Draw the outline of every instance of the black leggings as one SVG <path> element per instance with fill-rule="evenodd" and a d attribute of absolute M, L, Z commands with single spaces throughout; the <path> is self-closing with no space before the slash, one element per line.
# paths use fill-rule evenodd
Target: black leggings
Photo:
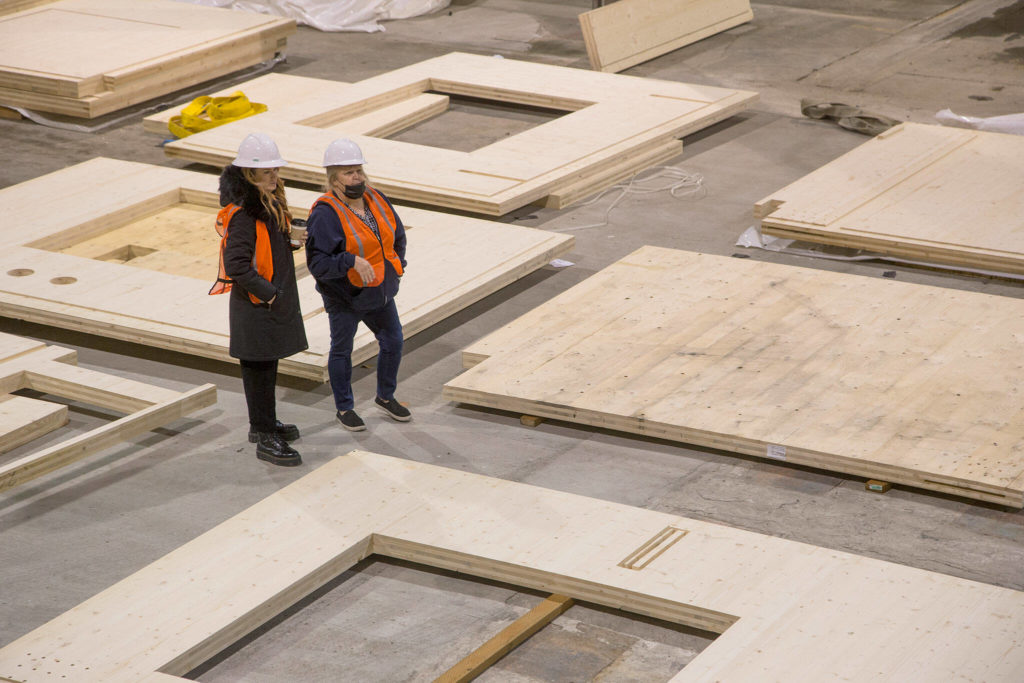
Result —
<path fill-rule="evenodd" d="M 241 374 L 249 414 L 250 430 L 258 432 L 273 432 L 276 422 L 275 391 L 278 360 L 264 361 L 254 361 L 240 360 Z"/>

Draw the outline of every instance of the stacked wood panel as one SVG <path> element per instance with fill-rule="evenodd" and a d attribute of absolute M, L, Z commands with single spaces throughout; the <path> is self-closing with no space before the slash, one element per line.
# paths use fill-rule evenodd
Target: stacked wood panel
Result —
<path fill-rule="evenodd" d="M 285 51 L 288 36 L 296 30 L 294 20 L 260 14 L 228 10 L 166 0 L 60 0 L 0 16 L 0 104 L 84 118 L 93 118 L 266 61 Z"/>

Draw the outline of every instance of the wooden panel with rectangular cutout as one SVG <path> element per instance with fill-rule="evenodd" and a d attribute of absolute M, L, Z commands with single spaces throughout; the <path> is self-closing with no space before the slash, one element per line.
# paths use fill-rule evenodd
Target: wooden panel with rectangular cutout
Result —
<path fill-rule="evenodd" d="M 681 137 L 736 114 L 757 100 L 754 92 L 619 75 L 461 53 L 451 53 L 352 84 L 312 86 L 306 96 L 272 105 L 268 112 L 180 139 L 164 146 L 168 155 L 208 164 L 229 163 L 242 139 L 254 130 L 274 137 L 288 165 L 280 170 L 285 178 L 314 183 L 323 182 L 322 154 L 329 141 L 344 135 L 358 142 L 368 162 L 367 171 L 380 188 L 397 198 L 494 215 L 558 194 L 566 188 L 601 177 L 598 189 L 644 168 L 651 162 L 636 152 L 673 144 Z M 375 137 L 371 129 L 397 116 L 383 109 L 429 92 L 465 96 L 563 111 L 563 116 L 468 153 Z M 330 129 L 323 128 L 325 120 L 333 122 Z"/>
<path fill-rule="evenodd" d="M 354 451 L 332 461 L 0 650 L 0 676 L 28 683 L 68 678 L 80 681 L 158 681 L 171 683 L 371 554 L 396 557 L 637 613 L 723 634 L 672 678 L 673 682 L 793 680 L 796 661 L 801 679 L 811 681 L 1014 680 L 1024 665 L 1024 593 L 710 523 L 367 452 Z M 621 558 L 665 527 L 687 529 L 687 533 L 641 572 L 619 566 Z"/>
<path fill-rule="evenodd" d="M 870 140 L 832 162 L 767 197 L 754 207 L 765 234 L 860 249 L 931 263 L 1024 275 L 1024 138 L 1019 136 L 905 122 Z"/>
<path fill-rule="evenodd" d="M 217 176 L 123 161 L 99 158 L 0 191 L 0 205 L 8 228 L 0 233 L 0 315 L 43 323 L 182 352 L 229 361 L 228 297 L 207 295 L 217 272 L 219 240 L 213 226 L 218 205 Z M 522 227 L 398 206 L 398 212 L 408 229 L 408 269 L 396 300 L 407 338 L 542 266 L 572 247 L 573 237 Z M 322 300 L 306 270 L 303 250 L 296 253 L 300 301 L 305 320 L 310 349 L 280 362 L 281 372 L 325 382 L 330 333 Z M 359 328 L 352 357 L 357 364 L 377 354 L 377 342 L 368 328 Z M 298 217 L 305 216 L 319 193 L 287 189 L 289 203 Z M 53 187 L 65 188 L 55 196 Z"/>
<path fill-rule="evenodd" d="M 0 400 L 0 416 L 4 424 L 0 436 L 0 452 L 28 442 L 63 425 L 67 420 L 67 406 L 10 394 L 16 391 L 27 389 L 126 414 L 100 427 L 0 465 L 0 491 L 12 488 L 137 435 L 164 425 L 215 402 L 217 389 L 211 384 L 180 392 L 77 367 L 75 351 L 7 334 L 0 333 Z M 21 412 L 12 415 L 9 406 L 16 402 L 22 403 Z"/>
<path fill-rule="evenodd" d="M 1015 507 L 1024 507 L 1024 366 L 1018 350 L 1024 327 L 1018 299 L 646 246 L 474 344 L 464 353 L 464 364 L 473 368 L 447 383 L 443 394 L 450 400 L 635 433 L 945 492 Z"/>

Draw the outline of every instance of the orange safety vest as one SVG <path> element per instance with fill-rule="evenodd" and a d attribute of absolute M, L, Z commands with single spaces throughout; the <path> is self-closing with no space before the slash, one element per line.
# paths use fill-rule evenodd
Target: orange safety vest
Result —
<path fill-rule="evenodd" d="M 221 294 L 231 290 L 233 282 L 226 274 L 224 264 L 224 251 L 227 239 L 227 228 L 232 218 L 241 207 L 234 204 L 228 204 L 219 211 L 215 226 L 217 233 L 221 236 L 218 278 L 208 293 L 212 295 Z M 253 266 L 261 277 L 272 282 L 273 272 L 273 260 L 269 233 L 265 222 L 256 220 L 256 239 L 253 257 Z M 266 303 L 249 292 L 249 299 L 255 304 Z"/>
<path fill-rule="evenodd" d="M 369 283 L 364 285 L 361 278 L 353 267 L 347 275 L 349 281 L 356 287 L 373 287 L 383 284 L 385 273 L 385 259 L 391 263 L 398 275 L 402 275 L 403 271 L 400 259 L 394 249 L 395 234 L 397 229 L 397 219 L 388 202 L 373 188 L 367 187 L 364 194 L 364 203 L 370 210 L 376 221 L 380 235 L 379 239 L 360 217 L 343 202 L 331 193 L 327 193 L 321 196 L 314 205 L 324 202 L 331 206 L 338 216 L 345 234 L 346 252 L 365 258 L 374 269 L 374 279 Z"/>

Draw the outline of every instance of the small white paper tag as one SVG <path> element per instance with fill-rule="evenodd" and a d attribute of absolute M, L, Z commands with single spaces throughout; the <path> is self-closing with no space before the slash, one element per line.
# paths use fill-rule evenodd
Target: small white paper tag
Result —
<path fill-rule="evenodd" d="M 782 460 L 786 460 L 786 446 L 770 444 L 766 446 L 766 457 L 771 459 Z"/>
<path fill-rule="evenodd" d="M 556 268 L 561 268 L 571 266 L 575 263 L 561 259 L 557 258 L 550 261 L 549 265 Z"/>

